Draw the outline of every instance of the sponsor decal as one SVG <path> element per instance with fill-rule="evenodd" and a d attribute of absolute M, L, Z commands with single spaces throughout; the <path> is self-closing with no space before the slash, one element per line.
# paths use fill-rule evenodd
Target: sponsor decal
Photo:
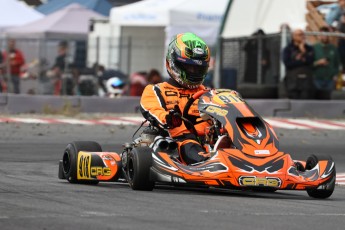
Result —
<path fill-rule="evenodd" d="M 107 167 L 91 167 L 91 175 L 92 177 L 103 176 L 110 176 L 111 174 L 111 169 Z"/>
<path fill-rule="evenodd" d="M 281 185 L 281 181 L 279 178 L 271 177 L 265 177 L 247 176 L 241 176 L 239 179 L 239 184 L 242 186 L 255 186 L 274 187 L 280 187 Z"/>
<path fill-rule="evenodd" d="M 192 61 L 198 65 L 202 65 L 202 61 L 200 60 L 194 60 Z"/>
<path fill-rule="evenodd" d="M 92 160 L 92 154 L 90 153 L 80 151 L 78 155 L 77 170 L 77 179 L 80 180 L 92 180 L 97 179 L 98 176 L 112 176 L 112 172 L 110 168 L 109 167 L 95 166 L 91 166 Z M 116 164 L 115 160 L 109 155 L 104 155 L 100 156 L 103 161 L 107 161 L 112 165 Z"/>
<path fill-rule="evenodd" d="M 200 55 L 204 54 L 204 53 L 203 49 L 202 49 L 198 47 L 196 48 L 195 49 L 194 47 L 193 52 Z"/>
<path fill-rule="evenodd" d="M 268 150 L 254 150 L 254 153 L 257 155 L 269 155 L 270 153 L 270 151 Z M 258 144 L 260 144 L 259 142 Z"/>
<path fill-rule="evenodd" d="M 186 62 L 186 59 L 185 59 L 178 57 L 177 56 L 177 60 L 184 62 Z"/>
<path fill-rule="evenodd" d="M 227 103 L 243 103 L 243 99 L 239 97 L 238 96 L 228 92 L 226 92 L 219 94 L 218 97 L 222 102 Z M 217 101 L 218 101 L 216 96 L 214 99 Z"/>
<path fill-rule="evenodd" d="M 173 96 L 177 96 L 178 94 L 178 92 L 172 91 L 165 91 L 165 95 L 168 97 Z"/>
<path fill-rule="evenodd" d="M 178 105 L 179 103 L 179 101 L 175 100 L 171 101 L 166 101 L 166 104 L 169 105 Z"/>
<path fill-rule="evenodd" d="M 78 180 L 85 179 L 91 179 L 91 172 L 90 174 L 91 168 L 91 153 L 79 152 L 78 156 L 77 169 L 78 170 L 77 174 L 77 178 Z"/>
<path fill-rule="evenodd" d="M 179 96 L 179 98 L 187 98 L 187 99 L 191 98 L 191 94 L 186 94 L 180 93 Z"/>
<path fill-rule="evenodd" d="M 208 106 L 206 109 L 207 112 L 216 114 L 220 116 L 224 116 L 227 115 L 228 111 L 214 106 Z"/>

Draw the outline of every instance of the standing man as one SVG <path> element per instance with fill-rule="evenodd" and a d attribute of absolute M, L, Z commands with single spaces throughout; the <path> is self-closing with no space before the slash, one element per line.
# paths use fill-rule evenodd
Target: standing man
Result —
<path fill-rule="evenodd" d="M 292 39 L 291 43 L 286 46 L 283 51 L 283 61 L 286 67 L 286 72 L 285 83 L 287 94 L 290 99 L 312 99 L 314 90 L 313 83 L 312 75 L 314 58 L 314 48 L 305 43 L 305 36 L 302 30 L 299 29 L 292 32 Z"/>
<path fill-rule="evenodd" d="M 64 89 L 63 80 L 62 76 L 65 72 L 67 70 L 68 64 L 68 59 L 67 61 L 68 55 L 68 45 L 67 41 L 61 41 L 58 46 L 58 55 L 55 60 L 54 67 L 53 65 L 52 69 L 54 73 L 55 79 L 53 83 L 54 87 L 54 95 L 60 95 L 63 93 Z"/>
<path fill-rule="evenodd" d="M 4 90 L 4 82 L 3 78 L 4 80 L 3 76 L 4 72 L 3 70 L 5 65 L 4 65 L 2 52 L 0 50 L 0 92 L 3 92 Z"/>
<path fill-rule="evenodd" d="M 334 45 L 330 43 L 330 39 L 326 34 L 322 34 L 319 38 L 319 42 L 314 45 L 315 58 L 314 65 L 314 83 L 316 90 L 316 99 L 331 99 L 331 93 L 334 88 L 334 79 L 339 73 L 339 64 L 340 60 L 339 55 L 337 49 Z M 326 33 L 329 32 L 329 28 L 325 27 L 320 28 L 320 32 Z"/>
<path fill-rule="evenodd" d="M 16 48 L 16 43 L 14 39 L 10 39 L 9 41 L 8 39 L 8 50 L 9 54 L 8 56 L 6 51 L 3 53 L 4 63 L 8 62 L 10 78 L 12 82 L 13 86 L 13 91 L 16 95 L 20 93 L 20 73 L 21 67 L 25 64 L 25 60 L 23 55 L 21 51 L 20 50 Z"/>

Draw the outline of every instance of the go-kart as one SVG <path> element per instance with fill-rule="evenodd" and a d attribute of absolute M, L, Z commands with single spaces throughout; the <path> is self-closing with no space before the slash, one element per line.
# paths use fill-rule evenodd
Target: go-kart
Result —
<path fill-rule="evenodd" d="M 180 186 L 211 187 L 227 189 L 234 189 L 272 192 L 278 190 L 306 190 L 310 197 L 319 198 L 327 198 L 331 196 L 335 187 L 335 164 L 330 156 L 324 156 L 310 155 L 306 161 L 292 160 L 290 155 L 279 150 L 279 142 L 277 136 L 271 126 L 266 122 L 245 102 L 237 92 L 225 89 L 201 90 L 194 94 L 188 101 L 181 116 L 186 127 L 197 136 L 200 142 L 210 154 L 210 158 L 202 162 L 191 165 L 187 165 L 182 161 L 178 151 L 178 145 L 174 139 L 168 136 L 166 130 L 156 125 L 152 119 L 147 127 L 145 126 L 141 134 L 130 143 L 126 143 L 122 153 L 110 152 L 102 152 L 101 146 L 95 142 L 73 142 L 67 145 L 62 158 L 59 163 L 59 179 L 66 179 L 72 183 L 95 184 L 102 182 L 112 182 L 120 180 L 127 182 L 133 190 L 152 190 L 157 184 L 166 184 Z M 197 102 L 200 115 L 198 119 L 188 119 L 188 112 L 192 104 Z M 206 121 L 209 125 L 202 135 L 197 132 L 193 125 Z"/>

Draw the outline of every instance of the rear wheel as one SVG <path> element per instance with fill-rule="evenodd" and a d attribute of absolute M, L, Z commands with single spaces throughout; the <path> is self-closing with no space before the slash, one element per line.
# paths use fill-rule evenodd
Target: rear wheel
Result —
<path fill-rule="evenodd" d="M 329 180 L 324 184 L 315 189 L 308 189 L 307 192 L 309 196 L 314 198 L 323 199 L 330 197 L 334 191 L 336 178 L 336 172 L 335 167 Z M 318 162 L 324 160 L 330 161 L 334 162 L 330 156 L 326 156 L 320 155 L 321 156 L 314 155 L 310 155 L 312 156 L 309 156 L 306 162 L 306 166 L 305 168 L 306 170 L 310 170 L 316 166 Z"/>
<path fill-rule="evenodd" d="M 97 152 L 102 152 L 102 148 L 101 147 L 97 142 L 89 141 L 78 141 L 70 143 L 66 146 L 63 156 L 62 163 L 62 171 L 63 169 L 62 175 L 71 183 L 93 184 L 97 184 L 100 182 L 96 180 L 84 181 L 78 181 L 77 178 L 77 168 L 78 152 L 82 151 Z M 60 176 L 60 171 L 59 174 Z"/>
<path fill-rule="evenodd" d="M 150 169 L 152 165 L 152 149 L 148 147 L 136 147 L 138 148 L 133 148 L 130 152 L 128 157 L 127 168 L 127 176 L 128 182 L 130 186 L 133 190 L 139 190 L 152 191 L 154 187 L 154 183 L 150 179 Z"/>

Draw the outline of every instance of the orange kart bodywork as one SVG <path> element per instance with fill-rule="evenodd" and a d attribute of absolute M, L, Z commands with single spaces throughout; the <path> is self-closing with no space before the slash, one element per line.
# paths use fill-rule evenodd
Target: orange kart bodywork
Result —
<path fill-rule="evenodd" d="M 227 188 L 255 188 L 255 187 L 293 190 L 304 190 L 312 188 L 316 188 L 320 185 L 332 179 L 334 167 L 334 162 L 330 160 L 320 161 L 318 165 L 313 169 L 307 172 L 302 173 L 297 171 L 295 166 L 295 162 L 291 159 L 290 155 L 282 152 L 278 152 L 273 156 L 261 158 L 254 158 L 246 155 L 236 149 L 223 149 L 218 151 L 212 158 L 205 162 L 194 166 L 188 166 L 178 163 L 170 158 L 169 154 L 164 152 L 160 152 L 154 155 L 153 170 L 155 175 L 166 175 L 155 179 L 158 181 L 177 183 L 192 183 L 211 186 Z"/>
<path fill-rule="evenodd" d="M 219 90 L 199 91 L 189 100 L 183 112 L 183 117 L 186 127 L 190 129 L 192 133 L 199 135 L 188 119 L 188 110 L 193 103 L 198 103 L 200 118 L 195 123 L 207 122 L 209 126 L 203 134 L 201 143 L 206 146 L 211 155 L 208 160 L 192 165 L 184 164 L 179 155 L 176 142 L 168 136 L 162 136 L 158 128 L 152 125 L 146 128 L 132 144 L 127 143 L 124 151 L 120 154 L 109 152 L 102 152 L 100 146 L 96 143 L 87 143 L 77 142 L 68 145 L 60 164 L 59 177 L 75 183 L 106 181 L 116 181 L 121 175 L 133 189 L 142 190 L 152 190 L 155 184 L 177 184 L 181 185 L 215 187 L 235 189 L 270 190 L 306 190 L 311 197 L 320 198 L 327 198 L 333 193 L 335 182 L 335 164 L 331 157 L 318 156 L 312 155 L 305 161 L 292 160 L 290 155 L 279 150 L 279 142 L 277 136 L 271 126 L 260 117 L 234 90 Z"/>

